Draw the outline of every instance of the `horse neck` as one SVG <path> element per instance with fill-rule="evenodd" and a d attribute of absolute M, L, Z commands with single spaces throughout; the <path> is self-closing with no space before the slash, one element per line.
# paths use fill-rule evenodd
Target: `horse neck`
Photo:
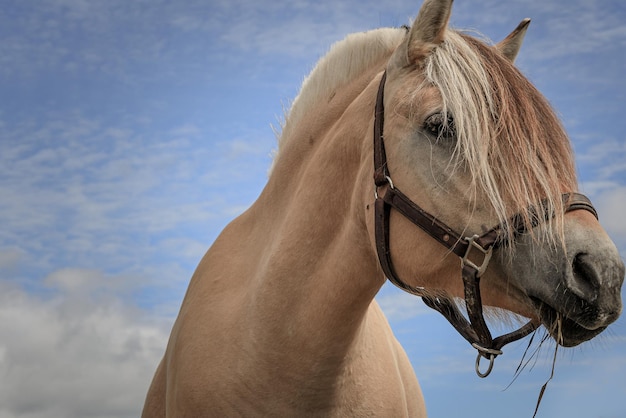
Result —
<path fill-rule="evenodd" d="M 299 359 L 320 356 L 334 357 L 341 362 L 360 328 L 372 299 L 384 281 L 379 269 L 366 227 L 366 196 L 373 198 L 371 179 L 371 123 L 376 86 L 372 82 L 378 70 L 371 70 L 331 97 L 290 133 L 295 136 L 284 140 L 269 182 L 258 200 L 247 214 L 254 225 L 264 225 L 256 229 L 263 237 L 263 254 L 259 255 L 252 287 L 249 320 L 263 325 L 263 333 L 254 338 L 256 344 L 298 346 L 296 351 L 282 349 L 282 353 L 295 352 Z M 311 357 L 302 354 L 303 346 L 311 350 Z"/>

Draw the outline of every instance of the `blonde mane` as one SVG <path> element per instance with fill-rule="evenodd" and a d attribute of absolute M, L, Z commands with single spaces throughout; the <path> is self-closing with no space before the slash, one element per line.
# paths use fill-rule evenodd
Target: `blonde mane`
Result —
<path fill-rule="evenodd" d="M 560 122 L 548 102 L 514 66 L 494 49 L 472 37 L 449 30 L 443 43 L 430 54 L 425 63 L 426 82 L 437 87 L 441 93 L 444 113 L 452 114 L 457 141 L 451 166 L 465 170 L 471 176 L 474 199 L 487 198 L 500 222 L 506 222 L 514 212 L 522 211 L 526 225 L 530 225 L 537 215 L 523 209 L 533 207 L 542 215 L 545 210 L 555 215 L 535 238 L 545 239 L 555 244 L 563 239 L 563 211 L 562 192 L 576 191 L 577 185 L 573 155 L 568 138 Z"/>
<path fill-rule="evenodd" d="M 285 120 L 279 140 L 279 150 L 284 138 L 290 137 L 289 132 L 292 126 L 296 126 L 303 116 L 318 103 L 320 99 L 326 97 L 339 87 L 345 84 L 383 58 L 390 56 L 406 35 L 406 30 L 401 28 L 381 28 L 365 32 L 350 34 L 343 40 L 339 41 L 332 46 L 327 54 L 320 59 L 312 71 L 304 80 L 298 95 L 294 100 Z"/>

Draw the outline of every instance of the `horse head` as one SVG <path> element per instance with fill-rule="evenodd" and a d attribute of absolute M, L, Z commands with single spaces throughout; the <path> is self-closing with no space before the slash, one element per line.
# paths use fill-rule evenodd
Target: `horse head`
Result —
<path fill-rule="evenodd" d="M 622 309 L 620 291 L 624 277 L 624 265 L 615 246 L 598 222 L 595 211 L 587 199 L 578 194 L 574 160 L 567 134 L 547 101 L 513 64 L 530 21 L 526 19 L 503 41 L 493 46 L 448 28 L 452 0 L 426 0 L 406 37 L 390 58 L 381 84 L 377 116 L 382 120 L 375 123 L 384 142 L 384 159 L 376 168 L 377 200 L 384 200 L 404 215 L 388 209 L 392 215 L 379 215 L 389 226 L 376 236 L 374 223 L 370 223 L 370 237 L 376 244 L 386 276 L 397 276 L 403 288 L 428 297 L 435 304 L 449 295 L 467 298 L 478 290 L 478 310 L 482 311 L 482 304 L 502 308 L 532 319 L 525 333 L 542 323 L 557 342 L 564 346 L 573 346 L 593 338 L 619 317 Z M 494 258 L 475 270 L 476 289 L 470 290 L 459 277 L 459 259 L 471 252 L 475 242 L 470 238 L 491 235 L 490 244 L 476 248 Z M 427 216 L 418 229 L 407 217 L 409 202 L 416 202 L 415 217 Z M 441 225 L 440 232 L 427 232 L 432 224 Z M 385 189 L 385 196 L 379 197 L 378 188 Z M 482 322 L 482 312 L 478 312 L 477 322 Z M 405 199 L 397 206 L 392 201 Z M 442 310 L 452 309 L 448 303 Z"/>

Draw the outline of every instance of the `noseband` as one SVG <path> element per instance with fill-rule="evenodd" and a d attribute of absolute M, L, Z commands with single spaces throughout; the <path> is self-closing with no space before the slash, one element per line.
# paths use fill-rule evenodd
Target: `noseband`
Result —
<path fill-rule="evenodd" d="M 388 169 L 383 138 L 384 114 L 384 89 L 386 78 L 386 71 L 380 81 L 375 110 L 374 133 L 374 155 L 375 207 L 375 236 L 379 261 L 386 276 L 393 284 L 409 293 L 422 297 L 426 305 L 440 312 L 469 343 L 477 350 L 476 369 L 478 376 L 485 377 L 490 374 L 495 358 L 502 353 L 501 349 L 504 345 L 527 336 L 540 325 L 531 321 L 515 331 L 493 338 L 484 319 L 479 283 L 480 278 L 487 268 L 493 251 L 508 239 L 505 235 L 505 226 L 501 224 L 480 235 L 463 236 L 424 210 L 400 191 L 393 183 Z M 468 320 L 460 311 L 456 304 L 449 298 L 432 296 L 423 288 L 410 286 L 400 279 L 393 266 L 390 250 L 389 223 L 391 208 L 395 209 L 414 224 L 419 227 L 461 259 L 461 268 L 464 287 L 464 294 Z M 576 210 L 587 210 L 597 218 L 597 213 L 587 196 L 577 193 L 562 194 L 565 212 Z M 527 227 L 521 215 L 515 215 L 510 220 L 513 236 L 527 232 Z M 489 367 L 484 373 L 479 370 L 481 356 L 489 360 Z M 537 226 L 540 221 L 540 216 L 533 216 L 534 222 L 531 227 Z M 545 213 L 543 219 L 548 219 L 553 215 Z"/>

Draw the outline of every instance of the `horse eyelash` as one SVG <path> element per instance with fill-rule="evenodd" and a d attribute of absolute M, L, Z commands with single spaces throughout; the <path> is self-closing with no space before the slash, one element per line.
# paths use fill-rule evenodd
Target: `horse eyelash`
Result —
<path fill-rule="evenodd" d="M 433 136 L 439 139 L 443 139 L 447 140 L 452 139 L 456 137 L 456 132 L 454 124 L 454 120 L 451 115 L 447 115 L 445 122 L 444 119 L 444 114 L 441 112 L 437 112 L 427 117 L 423 125 L 424 130 L 425 130 Z"/>

